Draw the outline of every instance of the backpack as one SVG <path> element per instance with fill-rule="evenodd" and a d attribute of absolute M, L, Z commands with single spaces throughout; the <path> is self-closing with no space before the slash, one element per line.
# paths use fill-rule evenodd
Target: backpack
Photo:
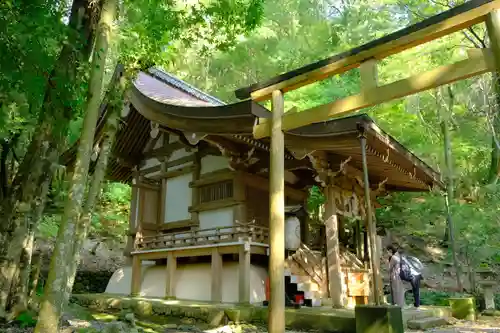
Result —
<path fill-rule="evenodd" d="M 400 276 L 401 280 L 408 282 L 411 282 L 413 278 L 413 275 L 411 271 L 411 267 L 406 257 L 407 256 L 400 255 Z"/>
<path fill-rule="evenodd" d="M 424 272 L 425 267 L 424 266 L 417 257 L 408 256 L 407 259 L 408 262 L 410 266 L 412 273 L 413 276 L 419 275 L 421 276 L 425 275 Z"/>

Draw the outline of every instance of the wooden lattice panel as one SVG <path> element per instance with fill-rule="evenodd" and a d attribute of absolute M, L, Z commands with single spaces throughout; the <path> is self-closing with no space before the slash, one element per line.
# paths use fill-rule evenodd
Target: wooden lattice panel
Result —
<path fill-rule="evenodd" d="M 227 180 L 227 181 L 215 183 L 203 186 L 200 187 L 198 191 L 199 195 L 199 202 L 200 204 L 232 198 L 233 196 L 233 180 Z"/>

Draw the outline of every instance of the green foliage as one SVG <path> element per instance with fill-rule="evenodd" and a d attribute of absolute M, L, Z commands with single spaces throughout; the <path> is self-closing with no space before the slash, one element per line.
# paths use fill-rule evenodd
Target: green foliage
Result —
<path fill-rule="evenodd" d="M 109 238 L 120 240 L 124 240 L 124 236 L 128 228 L 128 223 L 130 210 L 131 192 L 131 187 L 125 184 L 108 182 L 109 183 L 104 184 L 102 189 L 99 203 L 93 214 L 90 233 L 94 235 L 98 235 Z"/>
<path fill-rule="evenodd" d="M 131 195 L 131 190 L 130 186 L 122 183 L 106 182 L 102 187 L 100 197 L 92 217 L 90 231 L 90 236 L 98 236 L 112 239 L 120 241 L 124 240 L 124 236 L 128 228 L 129 210 Z M 47 211 L 38 227 L 38 237 L 45 239 L 54 239 L 57 235 L 61 218 L 63 211 L 63 205 L 61 204 L 66 196 L 64 186 L 55 189 L 57 196 L 53 197 L 53 201 L 49 203 Z"/>
<path fill-rule="evenodd" d="M 426 306 L 449 306 L 449 298 L 461 297 L 465 294 L 458 293 L 452 293 L 441 291 L 437 291 L 421 290 L 421 305 Z M 413 294 L 407 294 L 406 299 L 408 303 L 413 302 Z"/>
<path fill-rule="evenodd" d="M 30 311 L 26 311 L 21 313 L 15 318 L 16 322 L 18 322 L 20 327 L 22 328 L 33 327 L 36 325 L 37 321 L 37 317 L 36 313 Z"/>

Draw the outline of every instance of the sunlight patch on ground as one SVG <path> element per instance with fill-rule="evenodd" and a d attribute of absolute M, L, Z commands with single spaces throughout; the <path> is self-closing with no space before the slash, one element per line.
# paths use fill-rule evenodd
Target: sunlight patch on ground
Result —
<path fill-rule="evenodd" d="M 111 314 L 103 313 L 95 313 L 97 314 L 92 314 L 95 320 L 102 321 L 112 321 L 117 320 L 117 316 Z"/>

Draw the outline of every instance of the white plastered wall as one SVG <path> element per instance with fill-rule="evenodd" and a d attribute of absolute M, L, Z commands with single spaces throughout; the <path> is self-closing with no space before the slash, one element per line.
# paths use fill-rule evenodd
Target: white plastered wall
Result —
<path fill-rule="evenodd" d="M 164 223 L 168 223 L 178 221 L 190 219 L 190 214 L 188 210 L 192 202 L 192 191 L 188 184 L 192 181 L 192 174 L 186 174 L 177 177 L 169 178 L 167 181 L 165 201 L 165 214 Z"/>
<path fill-rule="evenodd" d="M 175 288 L 176 298 L 182 300 L 205 301 L 211 301 L 211 268 L 209 263 L 198 263 L 196 264 L 182 264 L 177 266 L 175 281 Z M 163 265 L 143 265 L 142 272 L 141 296 L 162 298 L 165 296 L 166 282 L 166 267 Z M 234 303 L 238 302 L 239 289 L 238 262 L 223 262 L 222 287 L 222 301 L 226 303 Z M 265 282 L 267 278 L 267 271 L 265 267 L 251 265 L 250 272 L 250 303 L 262 303 L 265 299 Z M 131 290 L 131 267 L 127 266 L 116 271 L 111 278 L 105 292 L 112 294 L 129 295 Z"/>
<path fill-rule="evenodd" d="M 192 202 L 192 191 L 188 184 L 193 180 L 192 174 L 187 174 L 167 179 L 167 186 L 165 200 L 165 212 L 164 223 L 169 223 L 189 219 L 190 215 L 188 209 Z M 200 229 L 211 228 L 219 226 L 231 226 L 233 223 L 233 214 L 232 209 L 227 209 L 203 212 L 201 212 L 199 217 L 200 221 Z M 228 166 L 228 160 L 221 156 L 208 155 L 201 158 L 201 175 L 214 171 L 227 168 Z M 184 149 L 174 151 L 168 161 L 174 161 L 193 154 L 193 152 L 189 152 Z M 168 171 L 173 171 L 191 165 L 191 163 L 184 164 L 169 168 Z M 176 136 L 171 136 L 170 140 L 178 140 Z"/>
<path fill-rule="evenodd" d="M 208 156 L 204 156 L 201 160 L 201 168 L 200 173 L 201 175 L 218 170 L 229 168 L 229 163 L 228 159 L 222 156 L 206 155 Z"/>

